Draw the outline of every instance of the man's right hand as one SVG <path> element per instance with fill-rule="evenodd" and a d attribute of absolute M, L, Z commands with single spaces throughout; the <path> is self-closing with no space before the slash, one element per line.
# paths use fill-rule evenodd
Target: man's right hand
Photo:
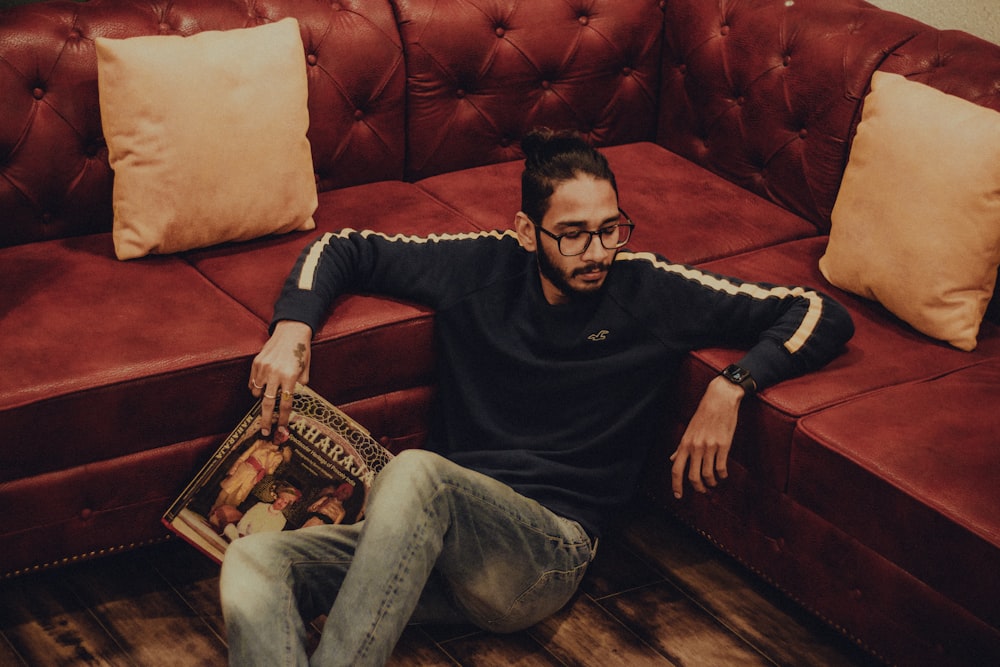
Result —
<path fill-rule="evenodd" d="M 305 323 L 284 319 L 276 325 L 272 335 L 254 360 L 250 376 L 249 387 L 254 397 L 262 397 L 261 430 L 263 436 L 269 436 L 275 405 L 279 406 L 277 426 L 279 430 L 286 429 L 291 412 L 293 394 L 297 383 L 307 384 L 309 380 L 309 371 L 311 352 L 312 329 Z"/>

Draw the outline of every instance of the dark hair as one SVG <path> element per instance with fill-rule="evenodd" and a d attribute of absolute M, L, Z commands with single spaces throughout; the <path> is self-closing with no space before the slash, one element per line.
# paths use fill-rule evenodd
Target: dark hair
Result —
<path fill-rule="evenodd" d="M 549 206 L 549 199 L 557 186 L 582 174 L 609 182 L 617 195 L 617 187 L 615 177 L 605 157 L 582 138 L 578 133 L 571 131 L 555 132 L 544 127 L 532 131 L 523 138 L 520 145 L 526 156 L 521 189 L 521 210 L 533 221 L 540 224 Z"/>

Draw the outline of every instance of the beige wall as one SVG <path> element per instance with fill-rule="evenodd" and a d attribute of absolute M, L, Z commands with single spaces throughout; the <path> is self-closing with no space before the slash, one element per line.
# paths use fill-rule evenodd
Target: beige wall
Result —
<path fill-rule="evenodd" d="M 906 15 L 938 28 L 963 30 L 1000 45 L 1000 0 L 868 0 L 879 7 Z"/>

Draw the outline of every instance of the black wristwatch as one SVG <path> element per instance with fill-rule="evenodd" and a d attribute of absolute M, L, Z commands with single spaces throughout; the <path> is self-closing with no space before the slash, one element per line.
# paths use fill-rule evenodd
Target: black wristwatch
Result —
<path fill-rule="evenodd" d="M 755 381 L 749 371 L 736 364 L 731 364 L 721 372 L 721 376 L 731 382 L 742 387 L 746 395 L 751 395 L 755 393 L 757 386 Z"/>

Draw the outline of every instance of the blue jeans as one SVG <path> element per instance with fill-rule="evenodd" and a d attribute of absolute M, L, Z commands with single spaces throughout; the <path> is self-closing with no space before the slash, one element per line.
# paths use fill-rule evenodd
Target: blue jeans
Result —
<path fill-rule="evenodd" d="M 328 613 L 319 644 L 310 663 L 326 667 L 384 665 L 408 622 L 467 622 L 498 633 L 521 630 L 556 612 L 572 598 L 592 557 L 592 544 L 580 524 L 557 515 L 492 478 L 476 473 L 425 450 L 408 450 L 393 459 L 378 476 L 362 523 L 348 526 L 326 525 L 292 531 L 256 534 L 239 539 L 228 548 L 222 568 L 220 587 L 231 665 L 307 665 L 305 621 Z"/>

